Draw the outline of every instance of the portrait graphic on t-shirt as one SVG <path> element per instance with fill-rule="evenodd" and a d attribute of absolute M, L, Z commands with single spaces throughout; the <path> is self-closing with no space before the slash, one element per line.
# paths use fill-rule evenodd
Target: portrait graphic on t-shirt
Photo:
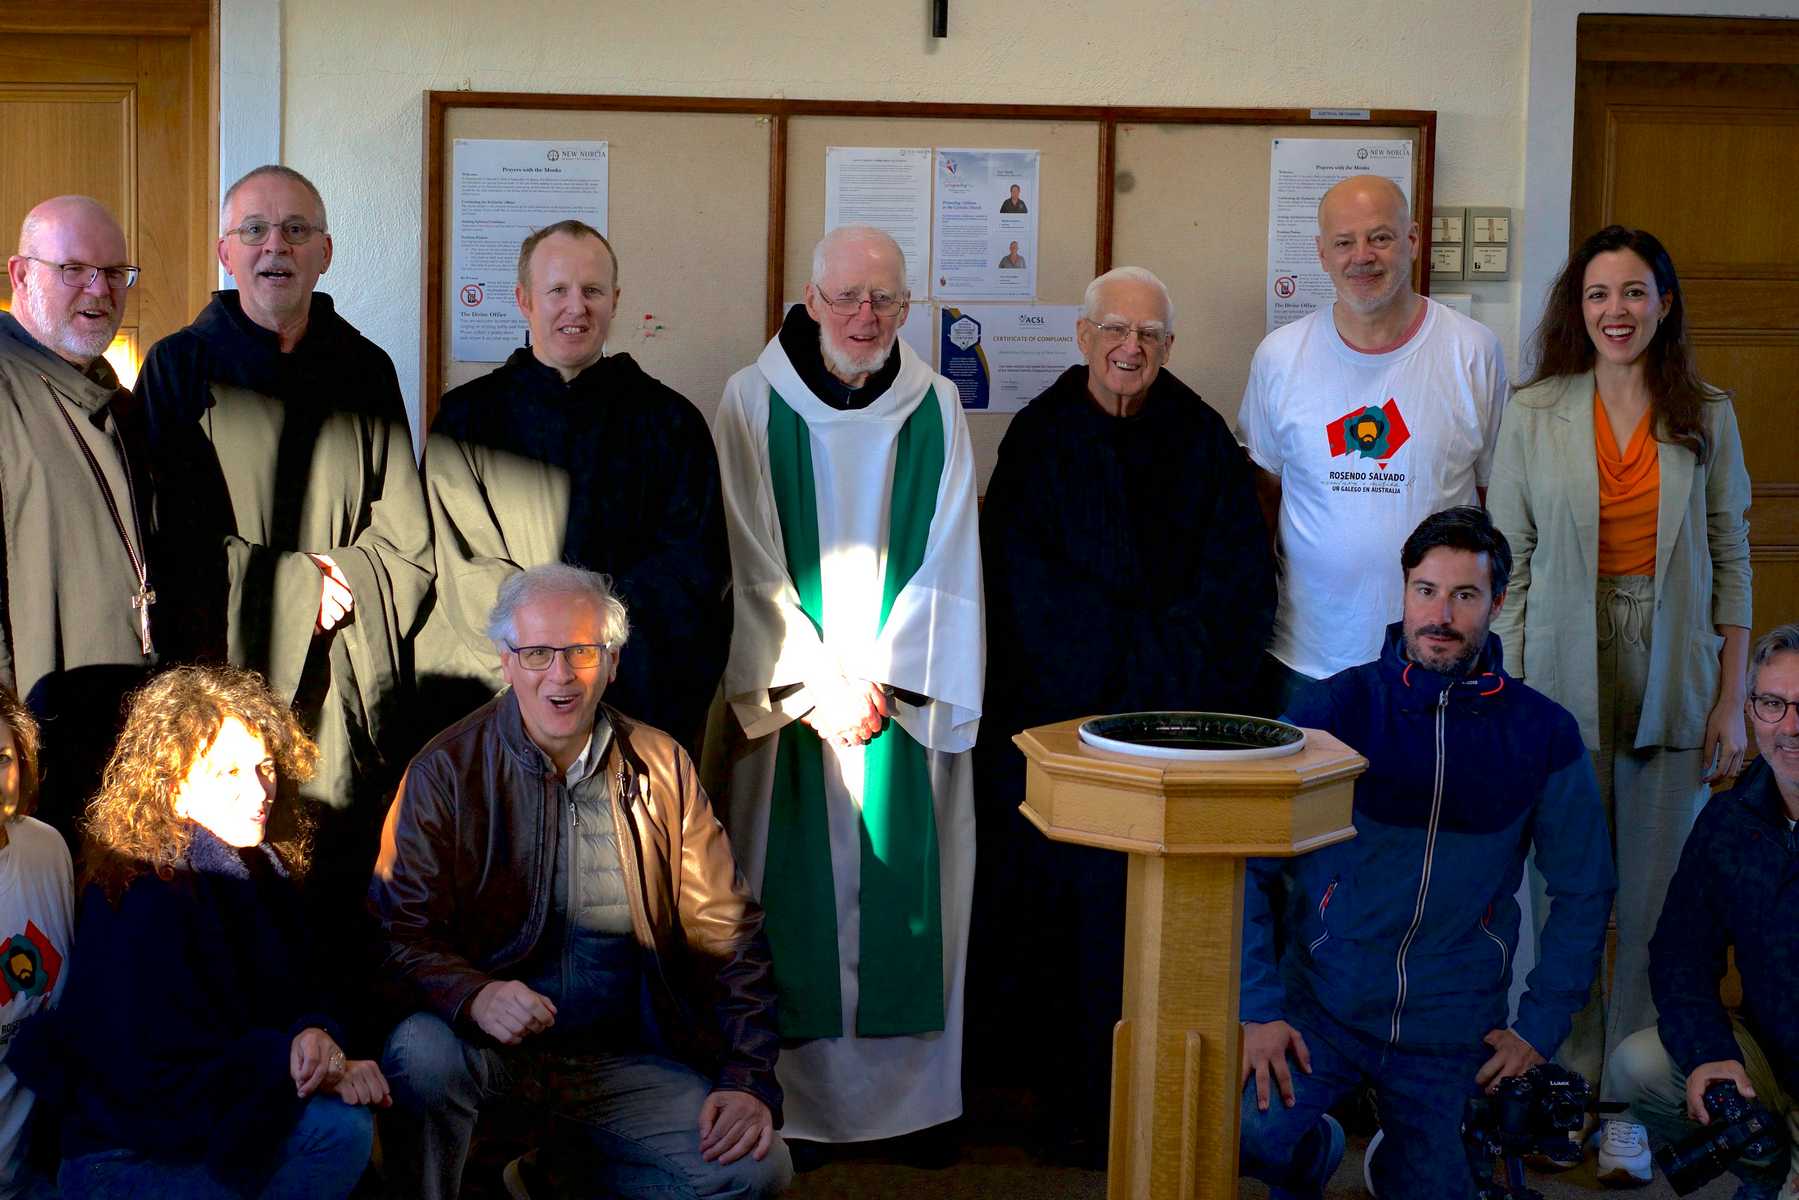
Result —
<path fill-rule="evenodd" d="M 1375 461 L 1375 472 L 1334 469 L 1330 471 L 1331 489 L 1335 491 L 1397 494 L 1406 478 L 1403 472 L 1388 472 L 1389 462 L 1410 439 L 1410 431 L 1394 398 L 1377 407 L 1372 405 L 1350 411 L 1328 424 L 1327 433 L 1332 458 L 1351 457 Z"/>
<path fill-rule="evenodd" d="M 33 922 L 28 920 L 24 931 L 9 938 L 0 950 L 0 993 L 5 997 L 0 1003 L 9 1002 L 18 997 L 33 997 L 45 994 L 52 990 L 62 967 L 63 957 L 45 933 Z"/>

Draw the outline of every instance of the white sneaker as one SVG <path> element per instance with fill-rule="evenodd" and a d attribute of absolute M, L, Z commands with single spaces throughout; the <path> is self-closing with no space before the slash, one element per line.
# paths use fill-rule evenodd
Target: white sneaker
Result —
<path fill-rule="evenodd" d="M 1384 1128 L 1377 1128 L 1366 1148 L 1363 1159 L 1362 1174 L 1365 1189 L 1369 1197 L 1379 1197 L 1373 1181 L 1372 1166 L 1377 1149 L 1384 1139 Z"/>
<path fill-rule="evenodd" d="M 1636 1187 L 1648 1184 L 1653 1177 L 1652 1158 L 1646 1129 L 1641 1124 L 1611 1118 L 1603 1123 L 1598 1152 L 1598 1178 L 1605 1185 L 1619 1187 Z"/>

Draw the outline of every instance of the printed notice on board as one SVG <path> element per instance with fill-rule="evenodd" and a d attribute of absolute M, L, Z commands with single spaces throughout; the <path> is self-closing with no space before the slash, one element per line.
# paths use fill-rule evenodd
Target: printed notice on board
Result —
<path fill-rule="evenodd" d="M 906 284 L 913 298 L 921 300 L 928 296 L 932 151 L 928 148 L 832 147 L 826 149 L 825 233 L 844 225 L 868 225 L 888 233 L 900 246 L 907 265 Z"/>
<path fill-rule="evenodd" d="M 937 149 L 936 156 L 934 233 L 931 278 L 934 296 L 954 298 L 1030 299 L 1036 295 L 1037 243 L 1040 151 L 1032 150 Z"/>
<path fill-rule="evenodd" d="M 941 305 L 938 312 L 941 332 L 939 371 L 956 384 L 963 407 L 968 411 L 1017 412 L 1044 390 L 1069 367 L 1084 361 L 1074 335 L 1080 306 L 1044 306 L 1022 307 Z"/>
<path fill-rule="evenodd" d="M 1376 140 L 1276 138 L 1272 143 L 1268 225 L 1266 325 L 1269 332 L 1335 301 L 1334 287 L 1319 262 L 1317 250 L 1317 207 L 1325 192 L 1336 183 L 1356 174 L 1372 174 L 1388 178 L 1402 189 L 1409 205 L 1413 199 L 1413 146 L 1409 140 Z"/>
<path fill-rule="evenodd" d="M 606 233 L 608 193 L 608 143 L 604 141 L 567 141 L 456 139 L 453 146 L 452 267 L 452 358 L 463 361 L 501 362 L 526 341 L 526 323 L 516 306 L 517 261 L 521 243 L 531 232 L 565 219 L 578 219 Z"/>

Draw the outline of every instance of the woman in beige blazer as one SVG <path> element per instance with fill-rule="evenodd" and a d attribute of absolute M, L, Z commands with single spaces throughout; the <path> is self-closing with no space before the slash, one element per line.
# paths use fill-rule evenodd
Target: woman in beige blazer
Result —
<path fill-rule="evenodd" d="M 1502 638 L 1506 668 L 1574 713 L 1594 760 L 1613 828 L 1619 879 L 1616 952 L 1608 1003 L 1597 998 L 1578 1018 L 1560 1056 L 1565 1064 L 1598 1081 L 1605 1056 L 1625 1037 L 1656 1021 L 1647 978 L 1648 943 L 1687 832 L 1713 781 L 1737 773 L 1747 745 L 1743 711 L 1751 590 L 1746 513 L 1751 493 L 1730 397 L 1699 380 L 1686 336 L 1683 299 L 1671 259 L 1657 239 L 1643 231 L 1611 226 L 1593 235 L 1572 255 L 1552 289 L 1535 345 L 1536 373 L 1505 408 L 1487 501 L 1515 556 L 1509 593 L 1492 629 Z M 1649 1180 L 1649 1150 L 1641 1126 L 1609 1120 L 1601 1146 L 1600 1172 L 1616 1182 Z M 1539 928 L 1549 903 L 1536 880 Z"/>

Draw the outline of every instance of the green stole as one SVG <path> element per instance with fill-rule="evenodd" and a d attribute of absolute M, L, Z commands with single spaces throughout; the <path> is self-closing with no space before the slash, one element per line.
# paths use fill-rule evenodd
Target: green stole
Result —
<path fill-rule="evenodd" d="M 856 1033 L 862 1036 L 907 1035 L 944 1029 L 940 874 L 931 780 L 924 747 L 891 719 L 865 749 L 860 831 L 860 952 Z M 790 1039 L 844 1036 L 838 934 L 821 740 L 808 726 L 794 720 L 779 732 L 761 899 L 771 946 L 781 1034 Z M 881 618 L 883 629 L 898 595 L 922 563 L 944 464 L 942 417 L 933 387 L 909 417 L 899 435 L 893 478 Z M 771 482 L 789 570 L 805 614 L 823 635 L 819 531 L 809 427 L 771 387 L 767 431 Z"/>

